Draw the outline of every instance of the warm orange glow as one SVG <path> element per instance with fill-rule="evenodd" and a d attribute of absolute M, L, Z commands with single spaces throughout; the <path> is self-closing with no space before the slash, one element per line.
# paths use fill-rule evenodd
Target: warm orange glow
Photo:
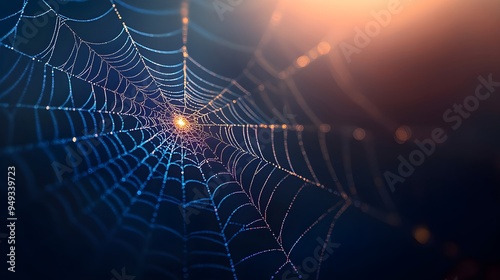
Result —
<path fill-rule="evenodd" d="M 398 128 L 395 133 L 395 138 L 398 143 L 404 143 L 410 139 L 412 134 L 412 132 L 410 128 L 406 126 L 402 126 Z"/>
<path fill-rule="evenodd" d="M 316 50 L 314 49 L 313 49 L 308 52 L 308 56 L 313 60 L 317 59 L 318 58 L 318 54 Z"/>
<path fill-rule="evenodd" d="M 184 17 L 182 20 L 183 24 L 188 24 L 189 20 L 187 17 Z"/>
<path fill-rule="evenodd" d="M 173 122 L 176 129 L 181 130 L 186 130 L 189 126 L 189 124 L 187 120 L 182 116 L 176 116 Z"/>
<path fill-rule="evenodd" d="M 329 43 L 327 42 L 322 42 L 318 44 L 317 49 L 319 53 L 319 54 L 324 55 L 329 53 L 331 49 L 331 47 Z"/>
<path fill-rule="evenodd" d="M 428 242 L 430 238 L 430 233 L 428 229 L 424 227 L 417 227 L 414 232 L 414 237 L 416 240 L 418 242 L 423 245 L 427 243 L 429 243 Z"/>
<path fill-rule="evenodd" d="M 306 56 L 302 56 L 298 58 L 296 62 L 298 67 L 302 68 L 307 66 L 310 62 L 310 58 Z"/>

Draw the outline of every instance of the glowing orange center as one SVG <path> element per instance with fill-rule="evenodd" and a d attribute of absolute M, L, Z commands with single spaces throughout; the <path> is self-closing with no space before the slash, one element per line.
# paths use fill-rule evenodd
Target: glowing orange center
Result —
<path fill-rule="evenodd" d="M 182 130 L 186 129 L 188 127 L 188 123 L 186 119 L 184 117 L 180 116 L 176 116 L 174 119 L 174 124 L 177 129 Z"/>

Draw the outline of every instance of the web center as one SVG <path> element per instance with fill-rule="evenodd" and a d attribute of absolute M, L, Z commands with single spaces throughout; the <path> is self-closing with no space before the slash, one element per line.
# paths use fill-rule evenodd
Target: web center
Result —
<path fill-rule="evenodd" d="M 173 123 L 176 129 L 179 130 L 184 131 L 189 129 L 190 127 L 190 125 L 186 118 L 183 116 L 178 115 L 173 117 Z"/>

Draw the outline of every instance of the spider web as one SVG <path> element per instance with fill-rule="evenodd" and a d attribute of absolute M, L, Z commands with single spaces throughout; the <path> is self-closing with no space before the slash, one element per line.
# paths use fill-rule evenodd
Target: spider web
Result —
<path fill-rule="evenodd" d="M 300 125 L 291 114 L 275 109 L 287 104 L 276 93 L 284 90 L 294 93 L 299 105 L 303 105 L 301 93 L 293 79 L 298 68 L 293 60 L 281 73 L 279 67 L 264 59 L 261 53 L 269 44 L 270 23 L 246 68 L 237 77 L 226 77 L 208 69 L 190 54 L 189 32 L 199 27 L 189 15 L 191 6 L 208 7 L 198 2 L 132 3 L 119 0 L 99 3 L 34 2 L 25 0 L 13 3 L 1 13 L 1 40 L 2 73 L 0 77 L 0 103 L 6 135 L 1 144 L 1 157 L 36 176 L 26 190 L 33 199 L 43 201 L 52 208 L 60 224 L 67 220 L 96 248 L 105 248 L 133 262 L 127 269 L 142 279 L 242 279 L 296 279 L 305 258 L 313 255 L 313 247 L 320 246 L 315 254 L 317 265 L 311 274 L 317 279 L 329 276 L 321 272 L 325 263 L 331 266 L 329 247 L 337 221 L 351 205 L 368 212 L 375 210 L 359 200 L 352 172 L 351 151 L 352 139 L 342 130 L 337 131 L 313 118 L 312 125 Z M 358 148 L 365 150 L 372 173 L 366 179 L 376 185 L 381 195 L 385 196 L 372 151 L 367 144 Z M 35 38 L 26 39 L 22 33 L 30 22 L 36 26 Z M 175 116 L 185 117 L 189 127 L 179 129 L 174 122 Z M 86 9 L 75 15 L 69 7 L 77 4 Z M 105 254 L 96 254 L 94 265 L 106 259 Z"/>

